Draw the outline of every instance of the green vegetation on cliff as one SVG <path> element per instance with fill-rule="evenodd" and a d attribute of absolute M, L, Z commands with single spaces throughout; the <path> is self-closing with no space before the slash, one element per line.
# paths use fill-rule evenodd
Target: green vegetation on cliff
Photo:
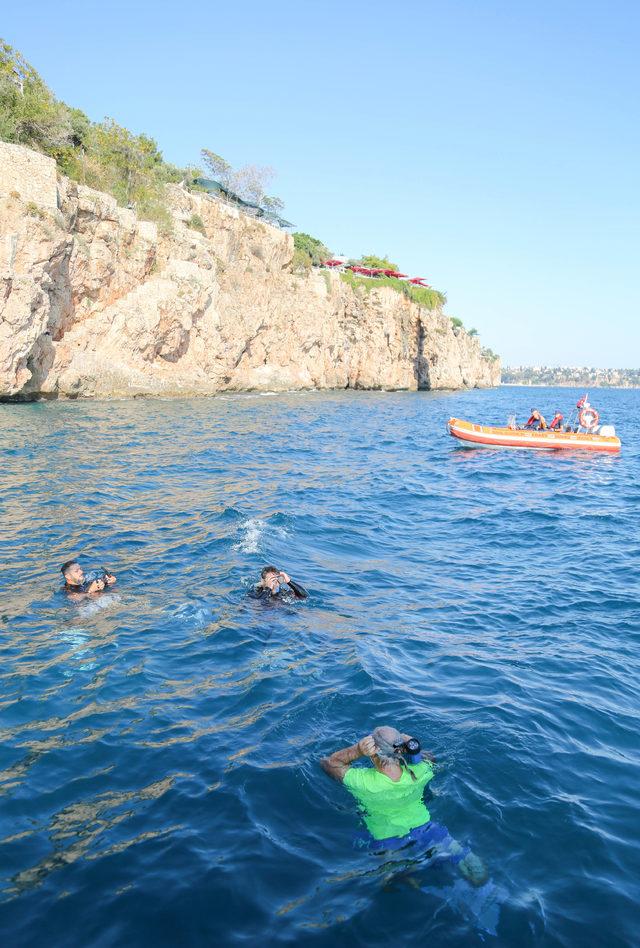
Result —
<path fill-rule="evenodd" d="M 441 308 L 446 302 L 446 295 L 440 291 L 429 288 L 414 286 L 402 280 L 390 277 L 378 277 L 374 278 L 359 276 L 348 269 L 340 274 L 341 279 L 353 288 L 362 287 L 368 292 L 383 287 L 388 287 L 404 295 L 413 301 L 429 309 Z M 396 267 L 389 266 L 384 268 L 392 269 Z M 458 319 L 457 324 L 463 325 Z M 370 257 L 366 259 L 381 259 Z"/>
<path fill-rule="evenodd" d="M 293 269 L 299 271 L 309 270 L 313 266 L 318 266 L 325 262 L 331 256 L 331 252 L 319 239 L 315 238 L 308 234 L 300 232 L 293 233 L 294 246 Z"/>

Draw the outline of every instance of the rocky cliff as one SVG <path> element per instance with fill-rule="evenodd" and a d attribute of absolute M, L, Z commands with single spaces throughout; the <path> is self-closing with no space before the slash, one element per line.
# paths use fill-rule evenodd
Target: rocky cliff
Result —
<path fill-rule="evenodd" d="M 208 394 L 224 390 L 328 388 L 414 389 L 489 386 L 499 383 L 499 364 L 482 358 L 479 343 L 438 312 L 428 312 L 392 290 L 354 291 L 331 272 L 313 272 L 302 277 L 291 272 L 293 238 L 208 196 L 189 193 L 174 185 L 167 189 L 174 220 L 169 232 L 160 233 L 156 225 L 138 220 L 134 212 L 117 206 L 115 199 L 57 175 L 55 161 L 22 147 L 0 143 L 0 398 Z M 203 233 L 193 227 L 200 217 Z"/>

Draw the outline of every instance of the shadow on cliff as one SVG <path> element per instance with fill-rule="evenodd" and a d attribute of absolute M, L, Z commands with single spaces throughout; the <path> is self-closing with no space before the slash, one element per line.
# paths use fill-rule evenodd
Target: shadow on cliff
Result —
<path fill-rule="evenodd" d="M 431 386 L 431 380 L 430 375 L 431 367 L 431 363 L 429 358 L 425 351 L 426 331 L 421 316 L 418 321 L 416 344 L 416 352 L 413 369 L 417 385 L 417 390 L 430 390 Z M 432 353 L 432 360 L 437 360 L 437 355 Z"/>
<path fill-rule="evenodd" d="M 51 391 L 42 390 L 54 364 L 56 352 L 55 342 L 62 338 L 73 314 L 73 304 L 70 288 L 69 265 L 71 253 L 71 245 L 67 243 L 59 255 L 53 257 L 49 271 L 51 281 L 48 293 L 48 309 L 46 321 L 41 333 L 34 341 L 24 363 L 32 375 L 20 391 L 13 394 L 0 396 L 0 402 L 9 402 L 16 403 L 33 401 L 39 399 L 55 400 L 60 396 L 57 387 Z M 73 398 L 74 394 L 66 393 L 66 397 Z"/>

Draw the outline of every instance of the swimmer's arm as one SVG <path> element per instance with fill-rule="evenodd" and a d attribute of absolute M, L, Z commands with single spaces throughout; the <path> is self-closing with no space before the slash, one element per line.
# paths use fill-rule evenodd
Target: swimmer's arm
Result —
<path fill-rule="evenodd" d="M 322 768 L 331 778 L 342 782 L 347 771 L 352 763 L 364 756 L 372 756 L 375 752 L 375 743 L 370 735 L 358 741 L 358 743 L 335 752 L 328 757 L 321 759 L 320 764 Z"/>
<path fill-rule="evenodd" d="M 301 586 L 297 583 L 290 579 L 288 581 L 288 585 L 294 593 L 297 598 L 302 599 L 306 599 L 309 595 L 307 591 Z"/>
<path fill-rule="evenodd" d="M 284 583 L 290 587 L 296 597 L 300 599 L 304 599 L 308 597 L 308 592 L 301 586 L 298 583 L 294 582 L 286 572 L 282 571 L 279 574 L 279 578 L 282 583 Z"/>

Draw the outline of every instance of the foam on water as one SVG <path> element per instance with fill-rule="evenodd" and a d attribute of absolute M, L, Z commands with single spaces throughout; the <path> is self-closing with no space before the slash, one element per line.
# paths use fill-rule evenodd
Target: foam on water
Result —
<path fill-rule="evenodd" d="M 444 431 L 448 415 L 500 422 L 515 408 L 528 415 L 531 392 L 505 390 L 465 393 L 259 393 L 200 400 L 0 404 L 3 599 L 0 616 L 0 926 L 7 946 L 226 944 L 409 945 L 601 946 L 635 945 L 640 882 L 637 788 L 640 780 L 638 561 L 640 526 L 638 392 L 604 391 L 591 399 L 623 438 L 619 458 L 459 450 Z M 491 882 L 474 891 L 448 867 L 400 854 L 380 858 L 353 845 L 362 823 L 354 800 L 318 768 L 321 755 L 353 742 L 380 724 L 393 724 L 420 737 L 437 758 L 428 806 L 433 818 L 487 864 Z M 58 592 L 59 564 L 73 554 L 89 568 L 105 562 L 118 574 L 117 591 L 76 605 Z M 311 591 L 307 601 L 266 604 L 246 596 L 267 561 L 284 569 Z M 575 404 L 578 391 L 536 389 L 541 409 Z"/>
<path fill-rule="evenodd" d="M 280 525 L 270 524 L 260 518 L 248 518 L 241 523 L 238 528 L 239 538 L 233 545 L 234 550 L 248 554 L 264 553 L 269 544 L 270 540 L 280 541 L 286 539 L 288 535 L 286 528 Z"/>

